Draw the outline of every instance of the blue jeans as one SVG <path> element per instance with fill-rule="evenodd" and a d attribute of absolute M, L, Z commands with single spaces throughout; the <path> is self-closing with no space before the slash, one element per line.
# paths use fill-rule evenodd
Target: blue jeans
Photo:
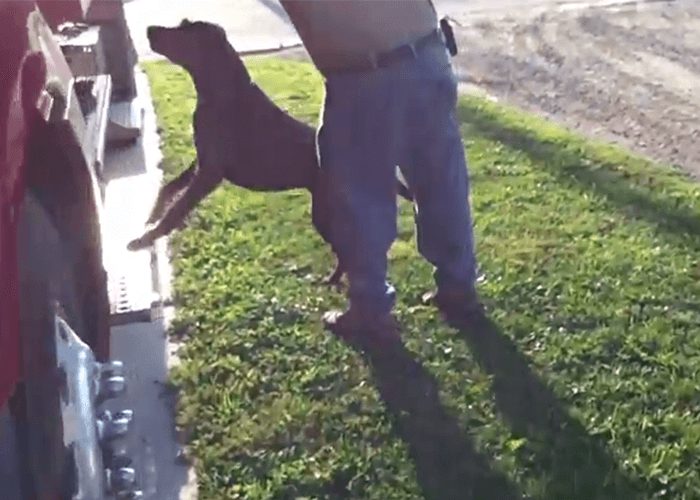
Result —
<path fill-rule="evenodd" d="M 397 234 L 396 165 L 400 168 L 415 198 L 415 217 L 419 252 L 434 266 L 438 289 L 473 292 L 477 274 L 469 196 L 467 165 L 456 112 L 457 81 L 445 46 L 436 43 L 422 49 L 416 58 L 385 68 L 369 72 L 334 74 L 326 77 L 326 96 L 317 140 L 320 165 L 328 172 L 331 188 L 334 225 L 333 243 L 347 269 L 350 286 L 349 293 L 351 307 L 378 314 L 390 312 L 395 302 L 395 290 L 387 281 L 387 253 Z"/>

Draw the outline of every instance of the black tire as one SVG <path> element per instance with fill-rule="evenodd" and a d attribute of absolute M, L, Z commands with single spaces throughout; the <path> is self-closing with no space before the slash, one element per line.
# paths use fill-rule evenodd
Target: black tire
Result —
<path fill-rule="evenodd" d="M 71 497 L 73 487 L 71 478 L 73 465 L 68 450 L 64 447 L 60 400 L 61 378 L 57 368 L 56 347 L 54 339 L 54 323 L 56 313 L 67 321 L 76 332 L 83 333 L 83 320 L 80 307 L 76 299 L 74 268 L 59 234 L 48 213 L 32 194 L 28 194 L 20 211 L 18 235 L 20 310 L 20 327 L 22 354 L 21 362 L 23 378 L 10 406 L 16 421 L 23 498 L 27 500 L 53 500 Z"/>

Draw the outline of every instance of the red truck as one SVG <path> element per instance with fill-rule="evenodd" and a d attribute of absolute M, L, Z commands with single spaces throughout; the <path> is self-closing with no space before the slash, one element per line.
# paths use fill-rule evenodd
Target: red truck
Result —
<path fill-rule="evenodd" d="M 0 466 L 0 495 L 3 499 L 64 500 L 138 499 L 144 495 L 135 486 L 135 474 L 125 449 L 119 444 L 134 415 L 128 410 L 110 412 L 102 409 L 103 403 L 125 391 L 123 364 L 109 359 L 110 310 L 100 234 L 100 213 L 104 189 L 103 156 L 109 138 L 111 105 L 134 97 L 133 69 L 135 57 L 124 18 L 122 0 L 0 0 L 0 453 L 5 455 Z M 17 479 L 17 492 L 8 491 L 7 477 Z"/>

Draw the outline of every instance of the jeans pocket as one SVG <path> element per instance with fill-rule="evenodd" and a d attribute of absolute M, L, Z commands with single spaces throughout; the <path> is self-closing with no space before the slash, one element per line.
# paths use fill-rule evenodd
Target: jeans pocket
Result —
<path fill-rule="evenodd" d="M 458 102 L 458 87 L 459 81 L 457 76 L 454 70 L 450 66 L 446 80 L 447 80 L 446 85 L 448 89 L 448 102 L 451 109 L 456 109 Z"/>
<path fill-rule="evenodd" d="M 451 68 L 447 68 L 441 77 L 436 80 L 435 85 L 436 91 L 434 97 L 435 100 L 433 104 L 436 110 L 436 111 L 447 112 L 451 112 L 456 109 L 458 101 L 458 81 L 454 72 L 452 72 Z"/>

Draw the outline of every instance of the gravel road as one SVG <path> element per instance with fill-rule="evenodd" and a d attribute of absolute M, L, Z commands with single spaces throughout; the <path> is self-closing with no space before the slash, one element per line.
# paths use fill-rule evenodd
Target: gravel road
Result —
<path fill-rule="evenodd" d="M 700 178 L 700 2 L 690 0 L 633 5 L 614 9 L 589 9 L 541 13 L 534 16 L 523 14 L 481 16 L 464 22 L 456 30 L 462 52 L 457 61 L 460 78 L 468 87 L 478 88 L 501 100 L 545 116 L 590 136 L 621 144 L 636 152 L 668 164 L 681 167 Z"/>

